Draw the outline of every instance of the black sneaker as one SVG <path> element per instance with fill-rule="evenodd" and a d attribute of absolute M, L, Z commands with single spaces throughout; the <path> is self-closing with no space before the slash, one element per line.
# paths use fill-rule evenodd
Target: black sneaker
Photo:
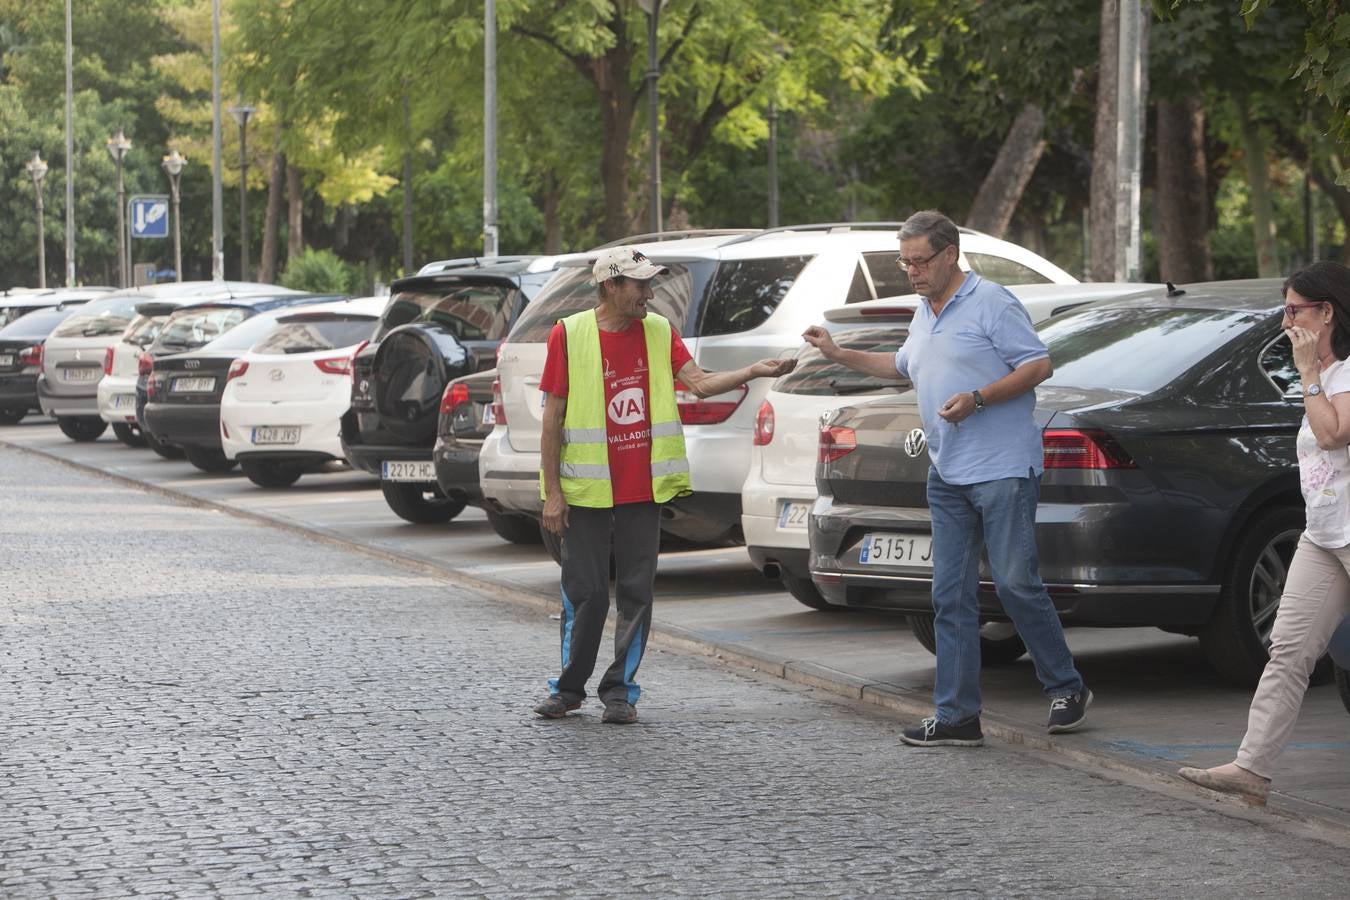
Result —
<path fill-rule="evenodd" d="M 934 717 L 924 718 L 919 725 L 906 728 L 902 731 L 901 740 L 906 744 L 922 747 L 945 746 L 978 747 L 983 745 L 983 737 L 978 716 L 960 725 L 950 725 L 939 721 Z"/>
<path fill-rule="evenodd" d="M 618 700 L 605 702 L 601 722 L 611 724 L 631 724 L 637 722 L 638 716 L 635 707 L 625 701 Z"/>
<path fill-rule="evenodd" d="M 533 710 L 535 714 L 543 718 L 558 719 L 565 717 L 568 712 L 577 710 L 581 705 L 580 701 L 572 702 L 567 701 L 560 695 L 554 694 L 535 706 Z"/>
<path fill-rule="evenodd" d="M 1047 724 L 1048 732 L 1053 734 L 1073 731 L 1082 725 L 1085 720 L 1087 710 L 1093 699 L 1093 693 L 1084 686 L 1080 692 L 1075 692 L 1065 697 L 1055 698 L 1051 700 L 1049 720 Z"/>

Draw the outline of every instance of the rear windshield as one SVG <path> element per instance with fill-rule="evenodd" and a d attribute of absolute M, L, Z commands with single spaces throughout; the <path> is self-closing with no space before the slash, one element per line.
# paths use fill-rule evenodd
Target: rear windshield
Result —
<path fill-rule="evenodd" d="M 181 352 L 198 348 L 214 340 L 232 329 L 251 315 L 254 310 L 237 306 L 201 307 L 172 314 L 155 341 L 156 348 L 171 352 Z"/>
<path fill-rule="evenodd" d="M 81 306 L 77 314 L 71 316 L 52 333 L 52 337 L 95 337 L 121 334 L 135 316 L 135 306 L 147 298 L 140 296 L 126 296 L 97 300 Z"/>
<path fill-rule="evenodd" d="M 773 313 L 804 267 L 812 259 L 809 255 L 726 261 L 721 263 L 703 304 L 699 335 L 708 336 L 742 332 L 759 326 Z"/>
<path fill-rule="evenodd" d="M 262 312 L 248 318 L 206 345 L 204 349 L 210 351 L 233 351 L 242 352 L 248 350 L 267 337 L 278 327 L 276 312 Z"/>
<path fill-rule="evenodd" d="M 0 329 L 0 340 L 41 340 L 46 338 L 52 330 L 72 313 L 68 310 L 45 309 L 30 312 L 15 321 Z"/>
<path fill-rule="evenodd" d="M 392 329 L 411 323 L 426 323 L 440 326 L 462 341 L 475 340 L 501 340 L 510 326 L 512 314 L 520 296 L 518 288 L 509 284 L 481 284 L 457 285 L 449 284 L 442 290 L 403 291 L 392 296 L 383 313 L 376 338 L 380 339 Z"/>
<path fill-rule="evenodd" d="M 127 342 L 143 348 L 152 343 L 159 333 L 168 317 L 166 316 L 152 316 L 138 315 L 128 328 L 123 338 Z"/>
<path fill-rule="evenodd" d="M 569 267 L 561 271 L 526 308 L 507 339 L 514 343 L 543 343 L 557 320 L 597 306 L 598 301 L 597 288 L 593 281 L 590 267 Z M 698 276 L 703 273 L 696 267 L 664 262 L 670 274 L 656 277 L 652 283 L 654 296 L 649 308 L 669 320 L 676 331 L 682 333 L 692 302 Z"/>
<path fill-rule="evenodd" d="M 377 321 L 376 317 L 346 315 L 315 315 L 282 323 L 252 348 L 255 353 L 279 355 L 303 353 L 351 347 L 371 338 Z"/>
<path fill-rule="evenodd" d="M 984 279 L 1003 285 L 1020 285 L 1050 283 L 1051 279 L 1024 264 L 1002 257 L 989 254 L 967 253 L 966 258 L 971 268 Z"/>
<path fill-rule="evenodd" d="M 910 382 L 896 374 L 894 378 L 885 379 L 855 371 L 825 358 L 818 350 L 809 346 L 798 355 L 797 368 L 790 374 L 780 377 L 772 386 L 773 390 L 784 393 L 820 396 L 838 396 L 886 390 L 903 391 L 910 388 Z M 843 348 L 872 352 L 894 353 L 904 341 L 908 330 L 904 324 L 856 326 L 834 331 L 833 336 L 836 343 Z"/>
<path fill-rule="evenodd" d="M 1082 308 L 1048 320 L 1038 327 L 1038 334 L 1047 347 L 1055 371 L 1046 383 L 1066 387 L 1108 389 L 1147 394 L 1160 389 L 1264 318 L 1250 313 L 1222 310 L 1141 308 Z"/>

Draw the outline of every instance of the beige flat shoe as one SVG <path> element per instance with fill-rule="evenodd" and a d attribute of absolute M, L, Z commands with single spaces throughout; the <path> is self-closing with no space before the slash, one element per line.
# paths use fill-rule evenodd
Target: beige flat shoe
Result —
<path fill-rule="evenodd" d="M 1255 806 L 1266 806 L 1270 787 L 1270 781 L 1253 774 L 1237 775 L 1210 769 L 1184 767 L 1177 772 L 1181 778 L 1208 789 L 1222 793 L 1235 795 Z"/>

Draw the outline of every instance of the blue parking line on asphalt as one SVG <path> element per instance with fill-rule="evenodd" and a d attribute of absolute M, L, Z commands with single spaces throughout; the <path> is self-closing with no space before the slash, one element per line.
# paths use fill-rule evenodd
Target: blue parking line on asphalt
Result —
<path fill-rule="evenodd" d="M 1189 759 L 1199 752 L 1226 750 L 1236 753 L 1237 743 L 1202 743 L 1157 745 L 1134 741 L 1106 741 L 1101 744 L 1111 750 L 1127 752 L 1146 757 L 1171 760 L 1184 760 Z M 1288 750 L 1333 750 L 1350 749 L 1350 740 L 1336 742 L 1294 742 L 1288 745 Z"/>

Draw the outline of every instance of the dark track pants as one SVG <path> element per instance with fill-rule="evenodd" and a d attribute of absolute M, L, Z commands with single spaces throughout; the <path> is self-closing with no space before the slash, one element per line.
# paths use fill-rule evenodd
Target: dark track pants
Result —
<path fill-rule="evenodd" d="M 646 647 L 650 626 L 660 533 L 658 504 L 649 502 L 602 508 L 569 507 L 569 524 L 563 536 L 561 588 L 561 675 L 549 681 L 550 691 L 576 703 L 586 698 L 585 684 L 593 673 L 610 604 L 609 563 L 612 548 L 615 563 L 616 603 L 615 658 L 600 680 L 597 693 L 602 701 L 621 700 L 635 704 L 641 692 L 634 678 Z"/>

